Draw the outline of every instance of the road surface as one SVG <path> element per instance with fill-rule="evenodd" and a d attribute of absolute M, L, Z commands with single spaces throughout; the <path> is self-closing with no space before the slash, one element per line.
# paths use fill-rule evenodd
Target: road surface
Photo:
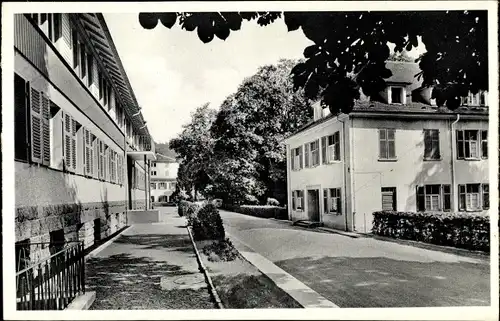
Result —
<path fill-rule="evenodd" d="M 338 306 L 343 307 L 413 307 L 488 306 L 490 302 L 490 272 L 489 261 L 471 258 L 368 238 L 353 238 L 341 235 L 304 229 L 290 226 L 289 222 L 258 218 L 225 211 L 221 212 L 226 230 L 236 242 L 240 241 L 269 260 Z"/>

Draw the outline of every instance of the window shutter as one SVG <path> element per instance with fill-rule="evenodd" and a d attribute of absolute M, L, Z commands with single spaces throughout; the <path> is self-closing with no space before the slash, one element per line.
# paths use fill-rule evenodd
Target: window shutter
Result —
<path fill-rule="evenodd" d="M 64 161 L 65 169 L 69 171 L 73 170 L 72 169 L 72 155 L 71 151 L 72 147 L 72 135 L 71 116 L 65 112 L 64 117 Z"/>
<path fill-rule="evenodd" d="M 335 148 L 334 153 L 335 151 L 334 160 L 340 160 L 340 132 L 336 132 L 334 135 L 334 140 Z"/>
<path fill-rule="evenodd" d="M 380 158 L 384 159 L 388 157 L 387 148 L 386 132 L 385 129 L 380 129 L 379 132 L 379 158 Z"/>
<path fill-rule="evenodd" d="M 431 158 L 432 156 L 432 142 L 430 132 L 430 130 L 424 130 L 424 157 L 427 158 Z"/>
<path fill-rule="evenodd" d="M 73 118 L 71 123 L 72 125 L 71 131 L 72 129 L 72 134 L 71 139 L 72 143 L 71 150 L 71 154 L 72 168 L 76 173 L 77 167 L 77 158 L 76 139 L 77 127 L 77 123 Z"/>
<path fill-rule="evenodd" d="M 302 169 L 303 167 L 303 146 L 300 146 L 299 149 L 299 168 Z"/>
<path fill-rule="evenodd" d="M 342 214 L 342 210 L 341 203 L 342 205 L 341 198 L 341 190 L 339 187 L 337 190 L 337 213 Z"/>
<path fill-rule="evenodd" d="M 104 143 L 103 158 L 103 179 L 107 181 L 108 179 L 109 181 L 109 169 L 108 165 L 109 151 L 109 147 L 105 144 Z"/>
<path fill-rule="evenodd" d="M 321 147 L 322 163 L 325 164 L 327 163 L 326 150 L 326 137 L 322 137 L 321 140 Z"/>
<path fill-rule="evenodd" d="M 395 150 L 395 131 L 394 129 L 391 129 L 387 130 L 388 149 L 388 154 L 389 158 L 394 158 L 396 157 Z"/>
<path fill-rule="evenodd" d="M 305 167 L 307 168 L 309 167 L 309 163 L 310 145 L 309 143 L 307 144 L 305 144 Z"/>
<path fill-rule="evenodd" d="M 84 129 L 84 170 L 86 175 L 90 175 L 91 173 L 91 145 L 90 147 L 91 141 L 90 132 L 86 129 Z"/>
<path fill-rule="evenodd" d="M 417 186 L 416 190 L 416 195 L 417 211 L 425 211 L 425 195 L 424 186 Z"/>
<path fill-rule="evenodd" d="M 294 157 L 295 159 L 295 151 L 296 151 L 295 149 L 291 149 L 290 158 L 291 156 L 291 169 L 294 170 L 295 168 Z"/>
<path fill-rule="evenodd" d="M 31 146 L 31 158 L 33 162 L 42 164 L 42 139 L 43 135 L 42 131 L 41 98 L 40 92 L 31 87 L 31 90 Z"/>
<path fill-rule="evenodd" d="M 43 165 L 50 166 L 50 156 L 51 152 L 50 141 L 50 100 L 46 95 L 42 93 L 41 95 L 42 109 L 42 135 L 43 145 L 42 143 L 43 151 Z"/>
<path fill-rule="evenodd" d="M 27 128 L 28 130 L 27 113 L 28 115 L 27 106 L 28 106 L 27 101 L 28 94 L 27 89 L 27 83 L 17 74 L 15 74 L 15 83 L 14 87 L 15 103 L 14 107 L 15 109 L 15 120 L 14 124 L 15 140 L 15 159 L 27 161 L 29 157 L 28 146 L 28 141 Z"/>

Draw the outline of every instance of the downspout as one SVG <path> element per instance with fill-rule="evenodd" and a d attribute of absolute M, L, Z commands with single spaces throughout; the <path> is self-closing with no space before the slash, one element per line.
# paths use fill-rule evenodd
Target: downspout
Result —
<path fill-rule="evenodd" d="M 126 135 L 124 132 L 124 161 L 122 165 L 122 175 L 125 168 L 125 175 L 123 175 L 124 179 L 127 183 L 123 182 L 122 183 L 125 188 L 124 187 L 125 199 L 126 203 L 125 204 L 125 222 L 128 227 L 128 205 L 129 207 L 128 190 L 129 186 L 128 185 L 128 168 L 127 153 L 126 155 L 127 148 Z"/>
<path fill-rule="evenodd" d="M 343 140 L 342 138 L 343 146 L 343 158 L 342 156 L 343 164 L 343 183 L 344 187 L 343 191 L 344 197 L 344 204 L 343 208 L 345 208 L 345 216 L 344 214 L 345 222 L 345 230 L 348 231 L 347 209 L 347 191 L 346 172 L 347 168 L 346 170 L 347 165 L 346 160 L 346 140 L 345 123 L 343 119 L 342 120 L 338 119 L 342 124 L 342 129 Z"/>
<path fill-rule="evenodd" d="M 291 162 L 289 161 L 291 158 L 291 151 L 288 149 L 290 148 L 289 144 L 286 144 L 286 159 L 287 169 L 286 167 L 287 175 L 287 206 L 288 218 L 291 222 L 293 220 L 292 216 L 291 195 L 292 197 L 291 184 L 291 169 L 290 171 L 291 166 Z"/>
<path fill-rule="evenodd" d="M 145 174 L 144 176 L 145 180 L 144 184 L 145 198 L 145 210 L 148 210 L 148 201 L 147 196 L 148 198 L 147 191 L 147 177 L 146 173 L 147 167 L 147 158 L 145 154 L 144 155 L 144 166 Z"/>
<path fill-rule="evenodd" d="M 451 189 L 453 200 L 452 205 L 453 203 L 452 210 L 454 211 L 456 210 L 456 206 L 455 202 L 457 198 L 455 197 L 456 193 L 456 189 L 455 182 L 456 181 L 455 174 L 455 158 L 456 148 L 453 147 L 454 127 L 456 123 L 460 120 L 460 114 L 457 114 L 457 118 L 456 119 L 450 126 L 450 142 L 451 150 L 452 150 L 450 163 L 451 165 L 451 181 L 452 185 Z"/>
<path fill-rule="evenodd" d="M 354 129 L 349 137 L 351 149 L 350 147 L 350 152 L 351 158 L 350 156 L 351 170 L 351 192 L 352 206 L 351 204 L 352 210 L 352 231 L 355 231 L 355 217 L 356 211 L 355 190 L 355 183 L 356 177 L 355 179 L 354 156 L 354 149 L 353 145 L 354 133 Z M 353 128 L 353 119 L 351 116 L 351 124 L 350 128 Z"/>

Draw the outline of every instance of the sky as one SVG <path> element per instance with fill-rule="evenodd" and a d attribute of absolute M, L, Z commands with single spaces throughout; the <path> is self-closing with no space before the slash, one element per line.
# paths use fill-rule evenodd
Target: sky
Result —
<path fill-rule="evenodd" d="M 303 57 L 303 49 L 313 43 L 304 36 L 301 30 L 288 32 L 283 19 L 263 28 L 254 22 L 243 21 L 241 29 L 233 33 L 224 41 L 215 37 L 208 45 L 200 41 L 196 33 L 183 30 L 176 24 L 171 30 L 160 24 L 153 30 L 142 29 L 138 21 L 138 14 L 103 13 L 104 17 L 141 109 L 149 130 L 156 142 L 167 142 L 182 131 L 182 125 L 190 122 L 190 114 L 198 107 L 209 101 L 212 108 L 218 109 L 225 98 L 236 91 L 240 83 L 246 78 L 254 74 L 260 66 L 276 63 L 281 58 L 299 59 Z"/>
<path fill-rule="evenodd" d="M 167 29 L 160 23 L 152 30 L 143 29 L 138 22 L 138 13 L 103 13 L 112 37 L 148 126 L 150 132 L 157 143 L 167 142 L 178 135 L 182 130 L 182 125 L 189 123 L 192 113 L 197 107 L 209 102 L 212 108 L 218 109 L 226 97 L 235 92 L 244 79 L 254 74 L 260 66 L 277 63 L 280 58 L 298 59 L 303 57 L 303 50 L 313 43 L 299 30 L 288 32 L 284 21 L 280 19 L 265 27 L 261 27 L 254 21 L 243 21 L 240 31 L 234 32 L 224 41 L 215 37 L 208 45 L 200 41 L 196 33 L 183 30 L 177 24 L 171 29 Z M 418 48 L 408 54 L 415 57 L 425 51 L 425 47 L 421 43 Z"/>

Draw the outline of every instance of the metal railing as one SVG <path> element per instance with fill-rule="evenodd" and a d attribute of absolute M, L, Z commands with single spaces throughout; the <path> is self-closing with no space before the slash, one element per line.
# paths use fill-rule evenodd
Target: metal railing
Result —
<path fill-rule="evenodd" d="M 16 274 L 16 290 L 17 310 L 63 310 L 71 303 L 74 298 L 81 294 L 85 293 L 85 270 L 84 249 L 83 242 L 78 242 L 57 243 L 38 243 L 16 244 L 17 258 L 19 271 Z M 29 266 L 24 267 L 29 261 L 30 248 L 33 246 L 40 248 L 49 248 L 51 255 Z"/>

